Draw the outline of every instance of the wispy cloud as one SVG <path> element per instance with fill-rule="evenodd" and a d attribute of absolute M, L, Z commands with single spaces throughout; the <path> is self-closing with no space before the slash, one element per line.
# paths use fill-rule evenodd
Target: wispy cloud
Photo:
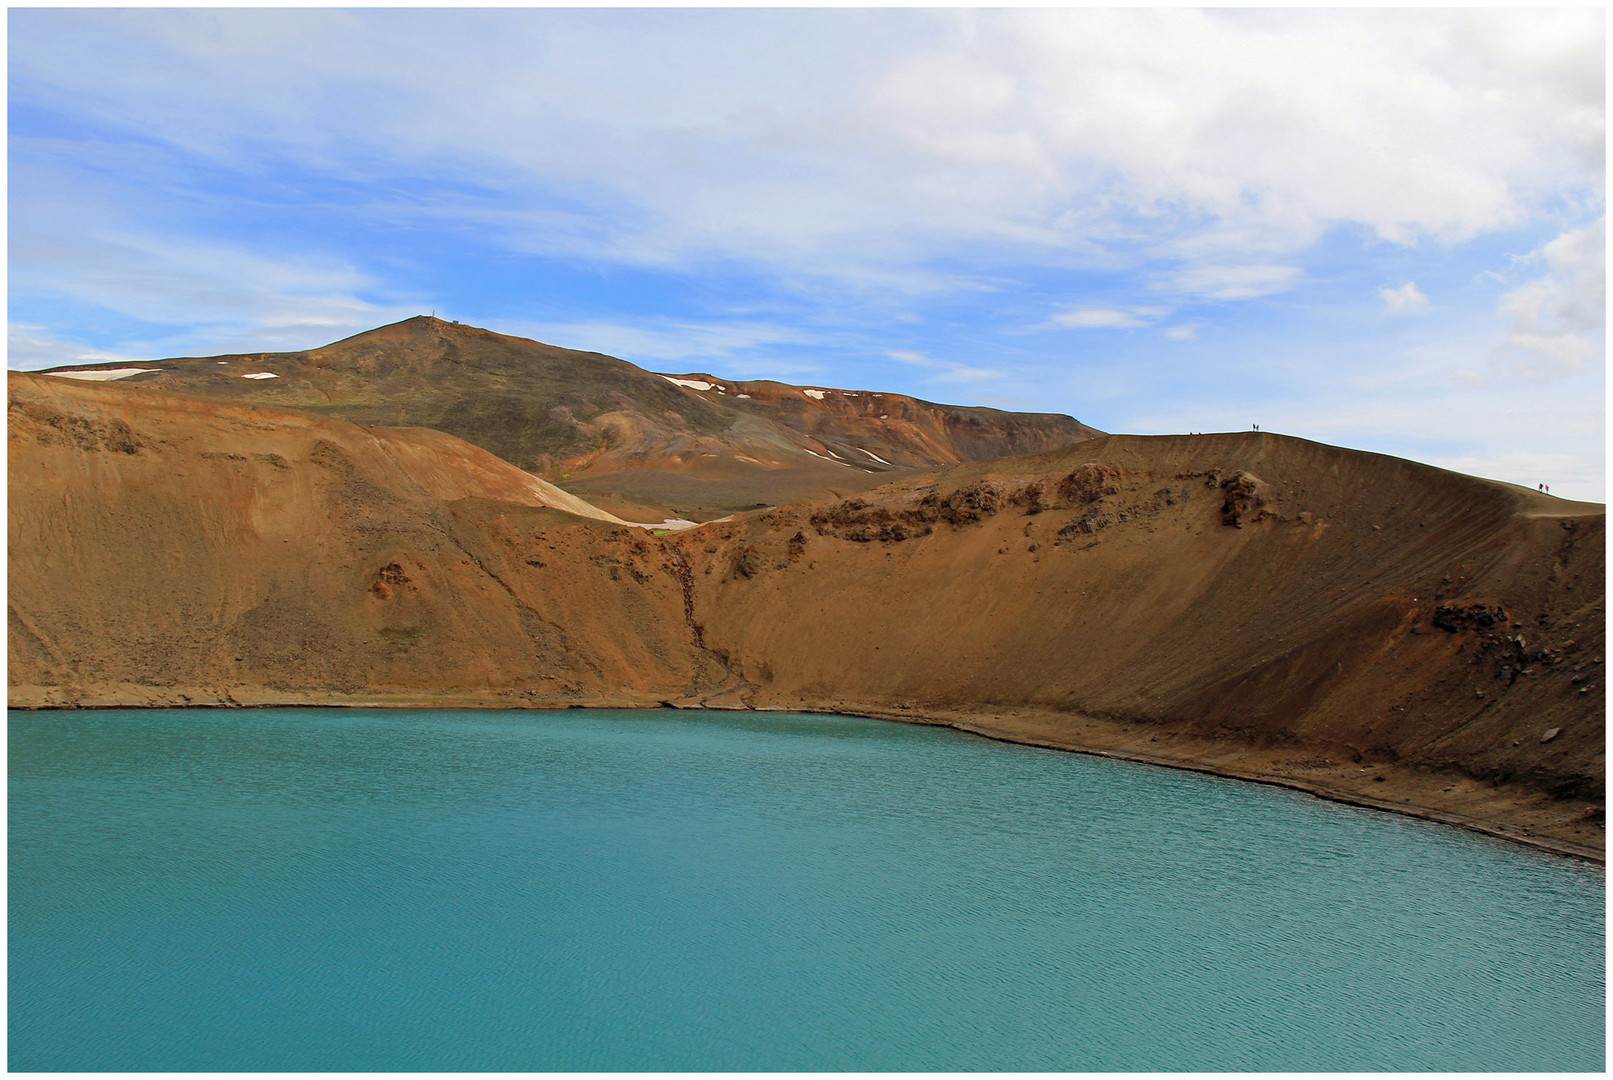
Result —
<path fill-rule="evenodd" d="M 750 351 L 775 345 L 808 343 L 813 339 L 798 328 L 747 321 L 697 323 L 675 320 L 629 324 L 601 321 L 558 323 L 503 321 L 496 326 L 500 331 L 525 336 L 566 347 L 601 352 L 642 363 L 696 360 L 732 360 Z"/>
<path fill-rule="evenodd" d="M 1304 276 L 1303 269 L 1293 266 L 1269 264 L 1239 265 L 1219 265 L 1209 264 L 1184 268 L 1162 281 L 1159 286 L 1165 291 L 1178 296 L 1217 301 L 1236 301 L 1253 299 L 1285 292 L 1295 287 Z"/>
<path fill-rule="evenodd" d="M 1393 242 L 1471 235 L 1521 222 L 1533 191 L 1599 184 L 1601 14 L 1494 12 L 1469 18 L 1434 12 L 1336 14 L 1072 9 L 965 12 L 167 11 L 18 13 L 12 71 L 14 97 L 64 99 L 101 122 L 243 171 L 288 159 L 327 175 L 369 182 L 377 170 L 487 179 L 531 209 L 540 244 L 581 236 L 594 252 L 649 265 L 689 265 L 705 258 L 745 258 L 776 269 L 811 261 L 819 274 L 911 268 L 962 243 L 985 242 L 1030 259 L 1141 249 L 1188 251 L 1195 240 L 1231 230 L 1240 249 L 1297 250 L 1336 223 L 1357 223 Z M 1247 270 L 1223 284 L 1181 287 L 1223 301 L 1271 294 L 1292 282 Z"/>
<path fill-rule="evenodd" d="M 206 350 L 304 348 L 431 309 L 428 301 L 409 302 L 346 259 L 329 253 L 269 253 L 227 240 L 180 233 L 129 220 L 107 205 L 109 192 L 90 181 L 67 193 L 53 191 L 29 198 L 43 179 L 26 168 L 13 171 L 12 195 L 40 208 L 41 213 L 13 215 L 10 233 L 9 267 L 13 301 L 36 313 L 23 321 L 45 327 L 68 348 L 94 349 L 74 341 L 76 327 L 41 317 L 54 309 L 90 310 L 140 328 L 134 333 L 145 346 Z M 8 361 L 13 368 L 27 363 L 28 350 L 12 352 Z M 133 340 L 114 352 L 128 352 Z"/>
<path fill-rule="evenodd" d="M 1452 376 L 1451 359 L 1468 354 L 1474 338 L 1435 351 L 1387 349 L 1385 369 L 1365 371 L 1340 362 L 1323 382 L 1289 390 L 1272 387 L 1258 389 L 1243 381 L 1161 399 L 1122 419 L 1123 429 L 1145 432 L 1193 430 L 1246 430 L 1256 420 L 1265 431 L 1296 435 L 1357 449 L 1400 456 L 1475 475 L 1523 484 L 1550 483 L 1554 492 L 1573 499 L 1602 500 L 1605 482 L 1605 408 L 1601 377 L 1583 371 L 1567 393 L 1563 383 L 1489 380 L 1479 383 Z"/>
<path fill-rule="evenodd" d="M 1431 302 L 1413 280 L 1397 287 L 1386 287 L 1379 289 L 1377 294 L 1392 314 L 1413 314 L 1428 310 L 1431 306 Z"/>
<path fill-rule="evenodd" d="M 1503 295 L 1498 309 L 1512 322 L 1509 333 L 1494 355 L 1499 360 L 1532 379 L 1551 379 L 1576 372 L 1605 356 L 1605 218 L 1588 227 L 1565 232 L 1524 259 L 1524 265 L 1544 263 L 1550 272 Z"/>
<path fill-rule="evenodd" d="M 38 370 L 51 367 L 112 361 L 143 361 L 155 358 L 108 351 L 61 339 L 43 327 L 11 322 L 7 329 L 7 345 L 8 367 L 18 370 Z"/>
<path fill-rule="evenodd" d="M 1075 307 L 1055 314 L 1050 319 L 1053 324 L 1064 327 L 1082 329 L 1126 329 L 1150 326 L 1160 317 L 1167 313 L 1167 309 L 1155 307 L 1102 308 L 1086 307 Z"/>
<path fill-rule="evenodd" d="M 1006 376 L 1001 371 L 970 366 L 959 362 L 934 359 L 918 352 L 907 350 L 888 350 L 885 355 L 899 363 L 928 370 L 936 373 L 928 377 L 928 381 L 942 383 L 968 383 L 1002 379 Z"/>

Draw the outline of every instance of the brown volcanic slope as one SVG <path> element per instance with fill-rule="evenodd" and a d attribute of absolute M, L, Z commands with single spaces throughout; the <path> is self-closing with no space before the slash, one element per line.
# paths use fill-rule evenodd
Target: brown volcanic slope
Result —
<path fill-rule="evenodd" d="M 769 511 L 695 530 L 682 538 L 699 582 L 695 612 L 711 646 L 753 685 L 742 698 L 755 706 L 813 705 L 849 711 L 940 717 L 1016 739 L 1113 750 L 1162 760 L 1206 762 L 1370 800 L 1386 790 L 1425 807 L 1482 805 L 1484 785 L 1511 785 L 1560 797 L 1556 836 L 1600 843 L 1605 764 L 1605 509 L 1395 459 L 1266 434 L 1108 438 L 1044 455 L 959 467 L 936 479 L 899 482 L 841 503 Z"/>
<path fill-rule="evenodd" d="M 1384 457 L 1266 434 L 1100 439 L 1041 455 L 966 465 L 839 500 L 759 511 L 666 538 L 545 508 L 525 476 L 444 435 L 379 431 L 270 409 L 194 402 L 156 392 L 12 374 L 10 382 L 10 699 L 13 704 L 305 703 L 690 704 L 829 709 L 947 722 L 1001 737 L 1203 767 L 1458 821 L 1593 856 L 1605 848 L 1604 509 Z"/>
<path fill-rule="evenodd" d="M 712 387 L 701 391 L 602 354 L 570 350 L 419 316 L 306 352 L 156 360 L 148 366 L 158 374 L 134 376 L 131 382 L 192 396 L 304 409 L 360 423 L 433 428 L 451 434 L 589 497 L 613 496 L 624 512 L 682 513 L 703 520 L 740 509 L 854 492 L 882 483 L 888 473 L 1045 450 L 1100 434 L 1068 417 L 938 405 L 899 395 L 792 387 L 776 383 L 726 384 L 706 376 L 683 376 L 684 382 Z M 99 364 L 54 370 L 90 370 L 118 365 Z"/>
<path fill-rule="evenodd" d="M 546 690 L 617 682 L 630 691 L 640 670 L 671 680 L 649 657 L 666 653 L 678 680 L 688 678 L 681 590 L 674 580 L 648 590 L 616 584 L 609 536 L 629 537 L 627 551 L 644 533 L 550 507 L 594 513 L 586 504 L 457 439 L 429 430 L 373 429 L 303 414 L 13 373 L 9 379 L 9 655 L 13 702 L 229 701 L 326 690 L 538 687 Z M 582 554 L 512 553 L 499 540 L 506 528 L 549 531 L 561 545 L 580 543 Z M 578 596 L 575 609 L 558 597 L 569 590 Z M 620 634 L 624 617 L 640 628 Z"/>

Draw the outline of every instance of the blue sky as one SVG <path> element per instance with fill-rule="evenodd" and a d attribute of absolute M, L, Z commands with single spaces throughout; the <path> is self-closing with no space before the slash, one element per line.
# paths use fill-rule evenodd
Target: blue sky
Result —
<path fill-rule="evenodd" d="M 1605 16 L 1601 11 L 777 10 L 10 10 L 9 15 L 9 366 L 312 347 L 421 312 L 624 358 L 654 370 L 898 391 L 944 402 L 1066 412 L 1105 430 L 1143 433 L 1264 428 L 1601 500 L 1605 489 Z"/>

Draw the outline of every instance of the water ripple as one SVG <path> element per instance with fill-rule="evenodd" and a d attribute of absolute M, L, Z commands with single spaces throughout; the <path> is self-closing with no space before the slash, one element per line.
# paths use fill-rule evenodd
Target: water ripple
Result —
<path fill-rule="evenodd" d="M 264 710 L 13 714 L 10 724 L 10 1063 L 17 1070 L 1369 1070 L 1601 1070 L 1605 1053 L 1605 881 L 1602 870 L 1433 825 L 1206 776 L 988 742 L 940 729 L 790 714 Z"/>

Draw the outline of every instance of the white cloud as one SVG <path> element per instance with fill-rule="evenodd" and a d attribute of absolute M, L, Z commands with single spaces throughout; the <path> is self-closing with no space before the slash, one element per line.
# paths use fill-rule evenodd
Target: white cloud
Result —
<path fill-rule="evenodd" d="M 1579 371 L 1598 360 L 1605 354 L 1605 218 L 1588 227 L 1566 232 L 1523 259 L 1525 265 L 1544 262 L 1549 272 L 1501 296 L 1498 312 L 1511 320 L 1510 332 L 1493 356 L 1519 374 L 1533 379 L 1554 379 Z"/>
<path fill-rule="evenodd" d="M 1555 495 L 1591 501 L 1605 500 L 1605 386 L 1599 373 L 1584 371 L 1570 385 L 1512 381 L 1502 393 L 1448 376 L 1450 355 L 1461 355 L 1481 340 L 1478 334 L 1440 356 L 1390 351 L 1385 369 L 1371 372 L 1341 362 L 1324 382 L 1292 393 L 1251 391 L 1250 383 L 1238 381 L 1230 392 L 1217 386 L 1158 402 L 1137 401 L 1137 413 L 1119 418 L 1116 429 L 1145 432 L 1197 430 L 1244 431 L 1257 419 L 1264 430 L 1420 461 L 1461 472 L 1532 487 L 1549 482 Z"/>
<path fill-rule="evenodd" d="M 886 355 L 890 358 L 907 365 L 931 370 L 937 373 L 929 377 L 929 382 L 978 382 L 1001 379 L 1006 376 L 999 370 L 974 367 L 959 362 L 933 359 L 922 353 L 909 350 L 887 350 Z"/>
<path fill-rule="evenodd" d="M 1197 336 L 1198 324 L 1182 324 L 1165 329 L 1164 334 L 1168 339 L 1176 341 L 1189 341 L 1196 340 Z"/>
<path fill-rule="evenodd" d="M 9 323 L 7 330 L 7 367 L 14 370 L 38 370 L 51 367 L 112 361 L 143 361 L 151 358 L 101 350 L 75 342 L 64 340 L 40 326 L 20 323 Z"/>
<path fill-rule="evenodd" d="M 1278 264 L 1337 224 L 1357 224 L 1392 242 L 1463 238 L 1525 222 L 1544 197 L 1601 191 L 1603 14 L 1599 11 L 1364 12 L 1046 9 L 965 11 L 125 11 L 19 12 L 13 26 L 12 98 L 47 93 L 102 121 L 245 172 L 288 159 L 335 179 L 366 183 L 380 170 L 491 185 L 526 221 L 506 234 L 511 245 L 663 267 L 736 257 L 787 273 L 830 279 L 872 274 L 900 287 L 936 256 L 971 244 L 983 260 L 1190 259 L 1186 278 L 1256 252 Z M 1196 293 L 1231 301 L 1280 292 L 1293 282 L 1267 278 Z"/>
<path fill-rule="evenodd" d="M 1186 267 L 1160 284 L 1160 288 L 1179 296 L 1210 300 L 1231 301 L 1252 299 L 1284 292 L 1296 287 L 1305 275 L 1299 267 L 1270 264 L 1240 265 L 1209 265 Z"/>
<path fill-rule="evenodd" d="M 1601 464 L 1575 453 L 1545 452 L 1526 447 L 1517 447 L 1489 453 L 1458 453 L 1431 456 L 1430 463 L 1457 472 L 1499 480 L 1531 488 L 1541 483 L 1549 484 L 1553 494 L 1561 498 L 1593 502 L 1605 502 L 1605 471 Z"/>
<path fill-rule="evenodd" d="M 140 345 L 167 350 L 156 355 L 172 355 L 194 348 L 215 351 L 308 348 L 431 309 L 430 303 L 377 302 L 363 296 L 379 284 L 342 258 L 325 255 L 272 255 L 220 241 L 139 228 L 116 219 L 97 198 L 56 206 L 47 197 L 38 209 L 55 212 L 13 215 L 8 264 L 12 288 L 82 307 L 98 308 L 144 323 L 156 336 Z M 17 368 L 27 349 L 12 353 L 9 364 Z M 65 349 L 84 348 L 63 339 Z M 13 171 L 13 197 L 18 182 Z"/>
<path fill-rule="evenodd" d="M 809 343 L 810 337 L 795 328 L 747 321 L 703 323 L 667 320 L 645 325 L 603 321 L 585 321 L 562 323 L 519 321 L 495 322 L 493 329 L 570 348 L 602 352 L 635 362 L 698 359 L 724 359 L 769 345 Z"/>
<path fill-rule="evenodd" d="M 1431 307 L 1431 303 L 1426 295 L 1422 292 L 1414 281 L 1409 281 L 1400 287 L 1385 287 L 1378 290 L 1378 295 L 1384 302 L 1391 313 L 1402 314 L 1410 314 L 1425 311 Z"/>
<path fill-rule="evenodd" d="M 1050 322 L 1063 327 L 1086 329 L 1125 329 L 1149 326 L 1160 316 L 1166 313 L 1166 309 L 1153 307 L 1107 308 L 1076 307 L 1053 315 Z"/>
<path fill-rule="evenodd" d="M 1104 195 L 1146 214 L 1189 209 L 1234 226 L 1253 225 L 1276 240 L 1306 238 L 1331 222 L 1360 222 L 1393 242 L 1425 235 L 1459 238 L 1520 221 L 1546 166 L 1577 172 L 1588 187 L 1600 176 L 1588 153 L 1600 145 L 1600 83 L 1544 75 L 1557 63 L 1598 72 L 1604 30 L 1601 13 L 1588 12 L 1542 24 L 1529 12 L 1499 13 L 1477 29 L 1460 15 L 1373 12 L 1011 11 L 969 21 L 950 50 L 931 50 L 898 66 L 886 92 L 914 146 L 966 162 L 994 149 L 993 164 L 1021 172 L 1044 191 L 1096 183 Z M 958 76 L 972 92 L 963 106 L 948 89 Z"/>

